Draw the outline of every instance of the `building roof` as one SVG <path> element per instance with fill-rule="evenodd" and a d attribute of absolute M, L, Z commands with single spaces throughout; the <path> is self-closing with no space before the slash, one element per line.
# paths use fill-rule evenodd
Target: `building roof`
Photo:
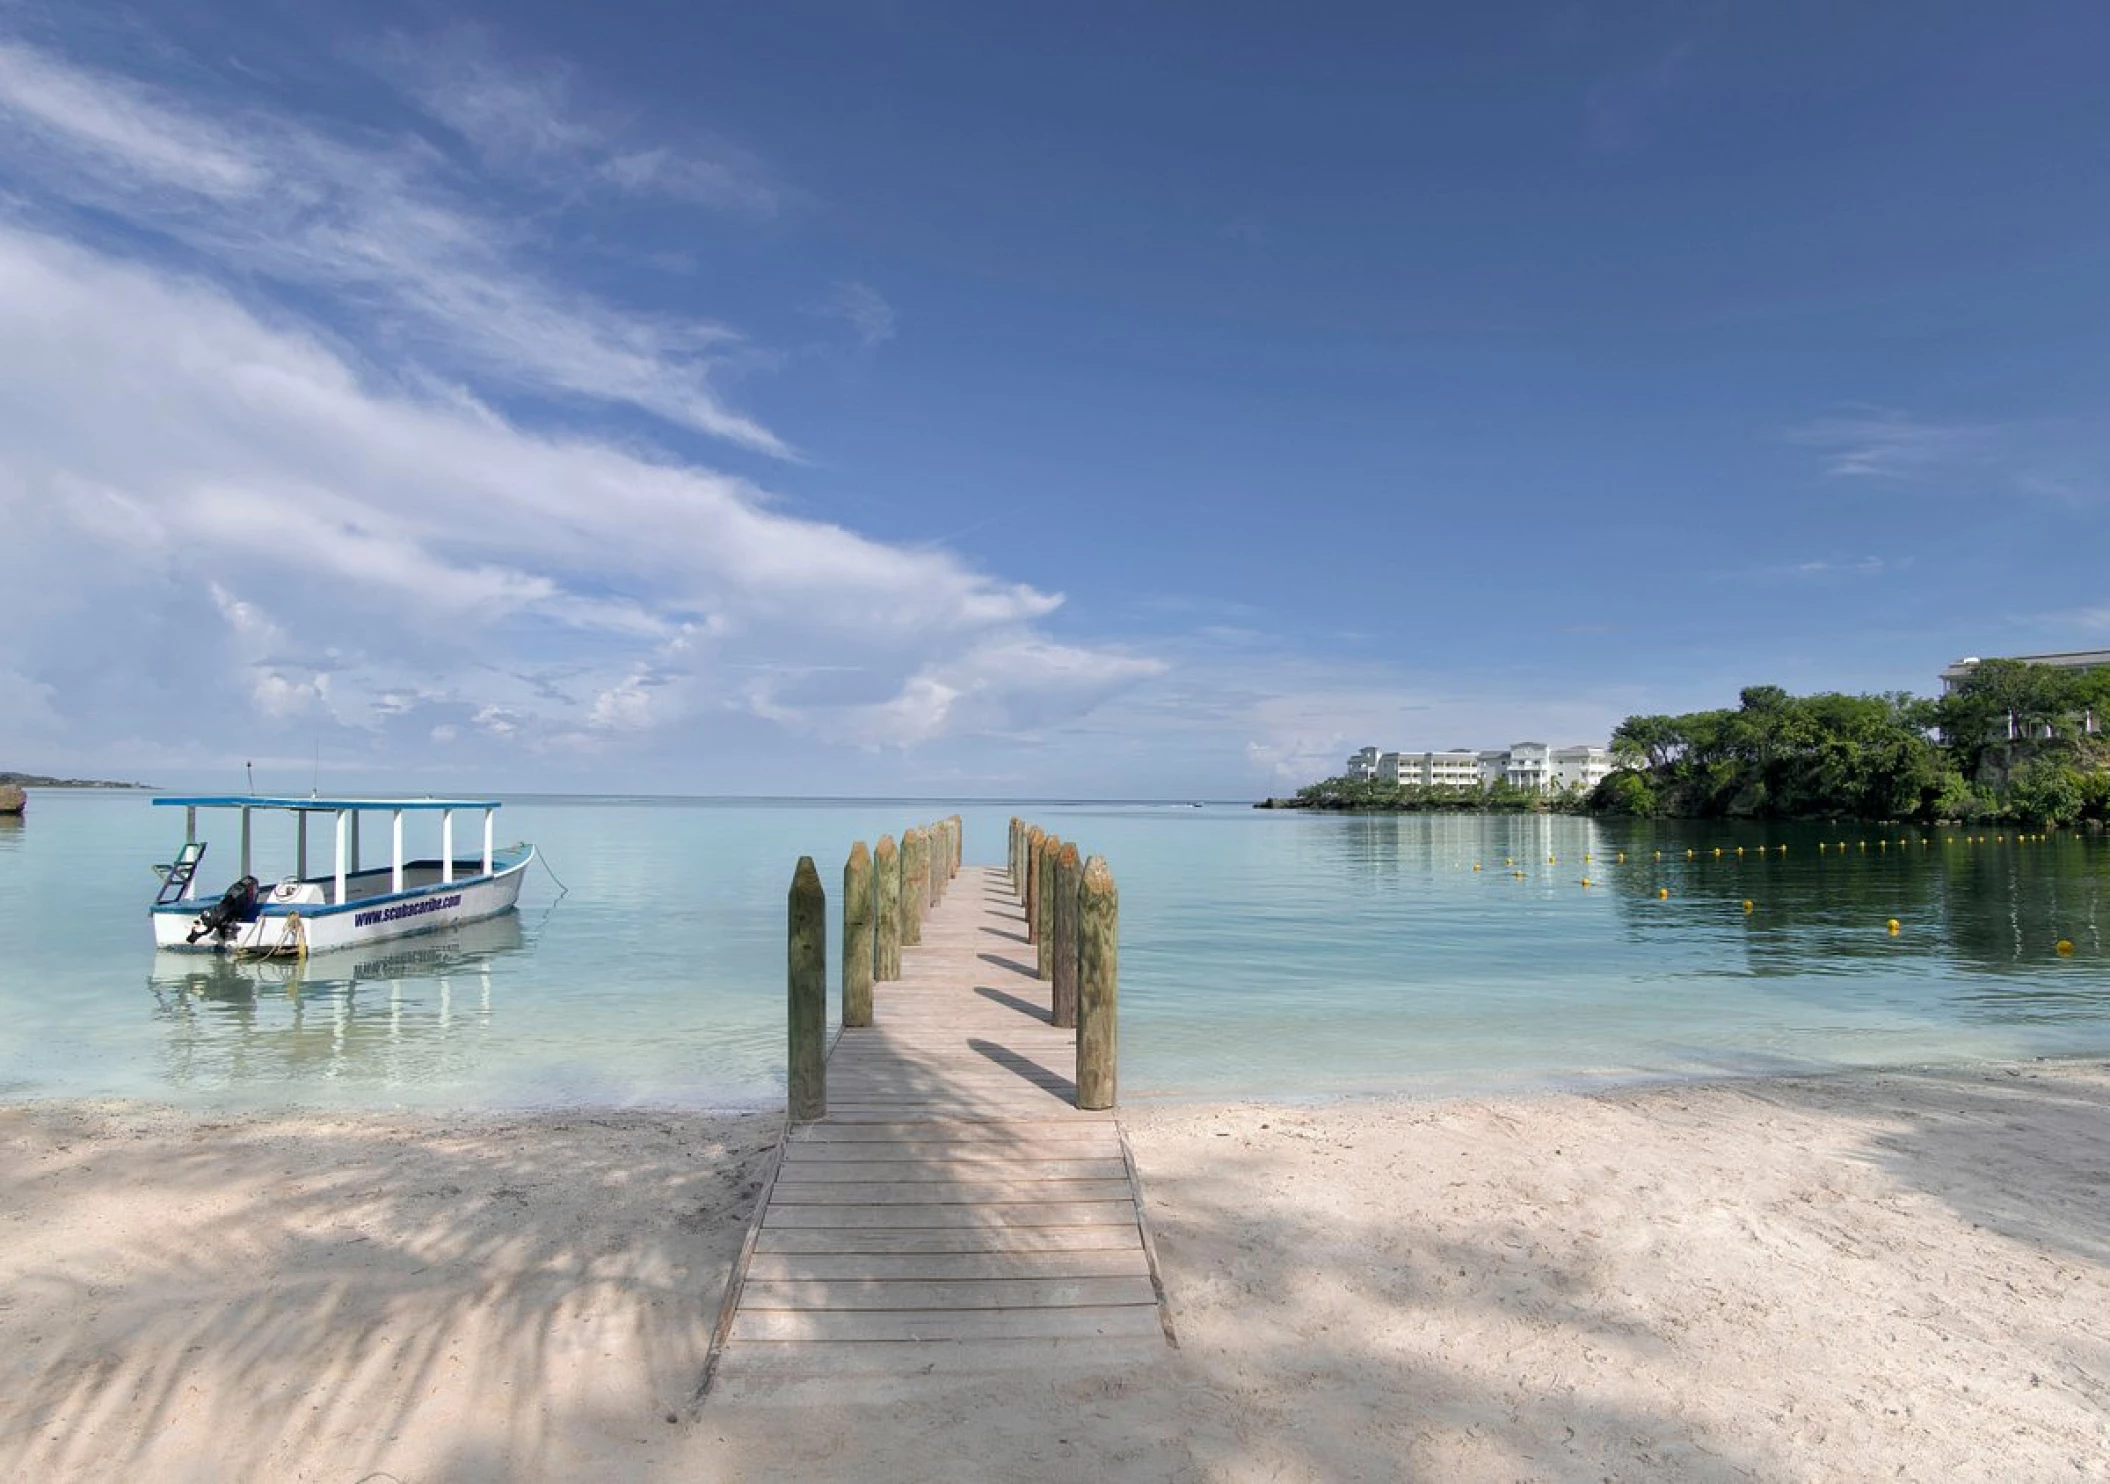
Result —
<path fill-rule="evenodd" d="M 403 810 L 495 809 L 501 807 L 499 800 L 485 800 L 418 798 L 335 798 L 245 795 L 158 796 L 150 802 L 158 806 L 258 808 L 312 812 Z"/>
<path fill-rule="evenodd" d="M 2064 668 L 2086 669 L 2110 666 L 2110 649 L 2091 650 L 2012 655 L 1997 657 L 2017 662 Z M 1977 655 L 1955 660 L 1941 672 L 1941 679 L 1960 679 L 1985 661 Z"/>

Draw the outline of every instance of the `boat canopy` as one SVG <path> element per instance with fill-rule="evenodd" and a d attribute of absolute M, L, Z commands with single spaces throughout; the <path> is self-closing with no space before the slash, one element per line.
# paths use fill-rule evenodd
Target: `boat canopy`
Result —
<path fill-rule="evenodd" d="M 197 845 L 197 811 L 202 808 L 232 808 L 240 812 L 240 872 L 245 879 L 252 875 L 252 815 L 257 810 L 291 812 L 297 817 L 296 876 L 310 881 L 309 870 L 309 815 L 331 816 L 334 826 L 328 877 L 335 889 L 331 900 L 341 907 L 348 899 L 348 878 L 362 873 L 360 816 L 378 811 L 389 814 L 391 893 L 402 893 L 407 883 L 403 815 L 412 812 L 437 812 L 441 820 L 441 885 L 450 885 L 457 881 L 454 814 L 459 811 L 482 810 L 481 876 L 492 875 L 495 864 L 494 816 L 500 801 L 423 798 L 339 798 L 239 795 L 156 796 L 153 805 L 185 808 L 185 871 L 172 862 L 158 905 L 165 905 L 174 890 L 186 901 L 195 896 L 194 872 L 204 847 Z"/>
<path fill-rule="evenodd" d="M 502 804 L 495 800 L 437 799 L 431 797 L 407 798 L 355 798 L 337 799 L 312 797 L 237 795 L 155 797 L 151 802 L 155 805 L 194 808 L 256 808 L 316 812 L 498 809 Z"/>

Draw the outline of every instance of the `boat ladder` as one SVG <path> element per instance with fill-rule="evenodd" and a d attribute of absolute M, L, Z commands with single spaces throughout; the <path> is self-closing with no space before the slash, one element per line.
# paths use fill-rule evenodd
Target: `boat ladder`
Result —
<path fill-rule="evenodd" d="M 182 846 L 175 861 L 165 866 L 155 867 L 163 876 L 162 887 L 156 899 L 156 905 L 164 905 L 181 899 L 193 880 L 206 848 L 206 842 L 189 841 Z"/>

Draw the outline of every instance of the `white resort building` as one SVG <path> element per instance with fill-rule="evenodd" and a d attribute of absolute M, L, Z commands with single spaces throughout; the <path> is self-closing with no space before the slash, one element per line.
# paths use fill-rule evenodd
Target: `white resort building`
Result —
<path fill-rule="evenodd" d="M 2110 650 L 2091 650 L 2005 656 L 2000 657 L 2017 662 L 2063 669 L 2092 670 L 2110 666 Z M 1944 695 L 1951 693 L 1983 662 L 1978 656 L 1957 659 L 1939 673 Z"/>
<path fill-rule="evenodd" d="M 1385 751 L 1367 746 L 1348 757 L 1345 772 L 1349 779 L 1422 787 L 1483 788 L 1499 782 L 1535 792 L 1592 788 L 1615 767 L 1608 748 L 1589 746 L 1553 747 L 1541 742 L 1519 742 L 1504 750 Z"/>

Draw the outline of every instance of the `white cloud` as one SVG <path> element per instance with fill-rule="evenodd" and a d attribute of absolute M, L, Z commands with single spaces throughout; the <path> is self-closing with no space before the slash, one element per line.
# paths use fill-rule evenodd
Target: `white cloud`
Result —
<path fill-rule="evenodd" d="M 1013 632 L 991 637 L 958 656 L 926 665 L 907 678 L 893 698 L 851 710 L 839 720 L 851 738 L 866 746 L 911 746 L 958 729 L 982 735 L 1030 733 L 1089 711 L 1128 688 L 1164 673 L 1165 665 L 1154 658 L 1074 648 L 1023 633 Z"/>
<path fill-rule="evenodd" d="M 766 218 L 778 211 L 780 190 L 756 159 L 723 141 L 690 136 L 678 144 L 649 137 L 635 112 L 589 96 L 574 70 L 562 64 L 504 57 L 493 35 L 476 27 L 458 27 L 437 35 L 396 36 L 378 51 L 384 68 L 427 113 L 468 143 L 488 166 L 531 177 L 559 190 L 601 187 Z"/>
<path fill-rule="evenodd" d="M 714 354 L 739 338 L 724 326 L 629 312 L 557 287 L 529 268 L 519 228 L 480 207 L 454 185 L 441 157 L 421 141 L 327 134 L 280 113 L 207 108 L 129 78 L 78 67 L 56 55 L 0 38 L 0 168 L 21 178 L 48 205 L 90 209 L 167 238 L 228 267 L 339 295 L 386 348 L 515 388 L 635 406 L 665 420 L 777 456 L 791 452 L 778 435 L 724 404 L 711 383 Z"/>
<path fill-rule="evenodd" d="M 819 312 L 846 320 L 856 331 L 863 345 L 869 349 L 894 338 L 897 333 L 897 317 L 891 305 L 877 290 L 862 282 L 846 281 L 835 285 L 831 295 Z"/>
<path fill-rule="evenodd" d="M 18 675 L 49 689 L 47 712 L 76 736 L 149 735 L 178 696 L 186 726 L 228 738 L 335 718 L 349 734 L 528 748 L 680 748 L 728 715 L 773 716 L 805 738 L 904 746 L 1061 726 L 1161 670 L 1152 657 L 1056 643 L 1036 629 L 1062 598 L 976 572 L 942 550 L 898 548 L 781 510 L 754 485 L 707 469 L 654 461 L 601 441 L 529 433 L 476 403 L 363 378 L 329 343 L 261 318 L 213 286 L 0 224 L 0 517 L 11 525 L 18 570 L 66 571 L 66 584 L 7 584 L 0 613 Z"/>

